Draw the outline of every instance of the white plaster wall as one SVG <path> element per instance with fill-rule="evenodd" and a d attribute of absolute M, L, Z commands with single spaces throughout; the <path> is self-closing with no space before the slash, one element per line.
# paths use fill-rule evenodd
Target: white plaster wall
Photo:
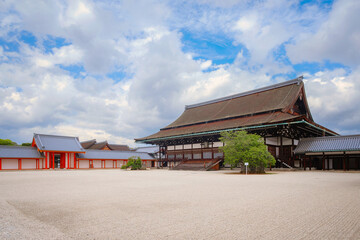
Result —
<path fill-rule="evenodd" d="M 223 143 L 221 142 L 214 142 L 213 145 L 213 147 L 219 147 L 223 146 Z"/>
<path fill-rule="evenodd" d="M 184 149 L 191 149 L 191 144 L 185 144 L 184 147 Z"/>
<path fill-rule="evenodd" d="M 74 168 L 74 153 L 70 153 L 70 168 Z"/>
<path fill-rule="evenodd" d="M 106 168 L 113 168 L 113 160 L 107 160 L 105 161 L 106 163 Z"/>
<path fill-rule="evenodd" d="M 2 159 L 2 168 L 3 170 L 12 169 L 18 169 L 18 159 Z"/>
<path fill-rule="evenodd" d="M 96 168 L 101 168 L 101 160 L 93 160 L 93 167 Z"/>
<path fill-rule="evenodd" d="M 175 148 L 177 150 L 181 150 L 183 146 L 184 145 L 176 145 Z"/>
<path fill-rule="evenodd" d="M 89 160 L 79 160 L 79 168 L 89 168 Z"/>
<path fill-rule="evenodd" d="M 283 145 L 292 145 L 292 139 L 283 137 Z"/>
<path fill-rule="evenodd" d="M 201 144 L 199 143 L 195 143 L 197 144 L 193 144 L 193 148 L 201 148 Z"/>
<path fill-rule="evenodd" d="M 22 159 L 22 169 L 36 169 L 36 159 Z"/>
<path fill-rule="evenodd" d="M 174 150 L 174 146 L 167 146 L 167 150 Z"/>
<path fill-rule="evenodd" d="M 333 159 L 329 159 L 329 169 L 333 169 Z M 326 158 L 325 161 L 325 169 L 328 169 L 328 162 Z"/>
<path fill-rule="evenodd" d="M 278 142 L 277 137 L 269 137 L 267 138 L 266 139 L 266 144 L 271 145 L 278 145 Z"/>

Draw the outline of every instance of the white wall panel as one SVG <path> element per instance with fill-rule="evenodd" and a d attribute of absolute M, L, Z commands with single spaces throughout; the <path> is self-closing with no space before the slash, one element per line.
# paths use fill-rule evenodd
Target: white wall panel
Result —
<path fill-rule="evenodd" d="M 36 159 L 22 159 L 22 169 L 36 169 Z"/>
<path fill-rule="evenodd" d="M 18 159 L 2 159 L 2 169 L 5 170 L 10 169 L 8 170 L 14 169 L 18 169 Z"/>
<path fill-rule="evenodd" d="M 106 163 L 106 168 L 113 168 L 113 160 L 107 160 L 105 161 Z"/>
<path fill-rule="evenodd" d="M 79 160 L 79 168 L 89 168 L 89 160 Z"/>

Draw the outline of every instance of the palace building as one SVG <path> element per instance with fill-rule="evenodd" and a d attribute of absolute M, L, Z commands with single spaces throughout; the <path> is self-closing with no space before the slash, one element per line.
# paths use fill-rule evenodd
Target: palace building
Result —
<path fill-rule="evenodd" d="M 197 169 L 201 170 L 212 169 L 219 169 L 224 157 L 219 148 L 223 144 L 218 140 L 222 131 L 245 130 L 250 133 L 262 135 L 270 153 L 277 159 L 277 167 L 303 167 L 304 161 L 293 153 L 300 139 L 312 137 L 334 136 L 338 134 L 316 123 L 313 118 L 309 108 L 305 92 L 303 79 L 300 77 L 295 79 L 266 87 L 221 98 L 186 106 L 184 112 L 173 122 L 156 133 L 146 137 L 135 139 L 136 142 L 159 145 L 159 151 L 165 155 L 159 161 L 162 166 L 168 166 L 175 169 Z"/>
<path fill-rule="evenodd" d="M 0 170 L 14 170 L 37 169 L 65 169 L 114 168 L 121 168 L 122 165 L 126 164 L 130 157 L 140 157 L 142 160 L 143 167 L 155 167 L 155 158 L 145 152 L 137 152 L 128 150 L 125 148 L 126 151 L 113 150 L 102 150 L 86 149 L 82 146 L 77 137 L 62 136 L 39 134 L 34 134 L 31 147 L 15 146 L 8 146 L 6 145 L 0 146 Z M 123 145 L 117 145 L 113 148 Z"/>

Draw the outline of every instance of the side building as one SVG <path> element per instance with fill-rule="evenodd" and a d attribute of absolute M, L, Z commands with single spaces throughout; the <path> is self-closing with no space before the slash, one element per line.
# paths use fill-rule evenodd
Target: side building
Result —
<path fill-rule="evenodd" d="M 149 154 L 144 152 L 109 150 L 102 150 L 84 149 L 77 137 L 63 136 L 40 134 L 34 134 L 32 142 L 32 147 L 14 146 L 0 146 L 0 170 L 26 170 L 49 169 L 66 169 L 117 168 L 121 168 L 122 165 L 126 164 L 130 157 L 141 157 L 143 167 L 155 167 L 155 158 Z"/>
<path fill-rule="evenodd" d="M 360 170 L 360 135 L 344 135 L 342 136 L 323 137 L 307 138 L 301 139 L 298 145 L 294 151 L 294 153 L 302 159 L 304 163 L 303 166 L 305 170 L 313 168 L 325 170 Z"/>
<path fill-rule="evenodd" d="M 292 80 L 247 92 L 196 104 L 185 106 L 185 110 L 179 118 L 156 133 L 146 137 L 135 139 L 137 143 L 145 143 L 159 146 L 159 152 L 165 154 L 164 158 L 159 159 L 160 165 L 178 169 L 218 169 L 224 157 L 219 148 L 223 144 L 218 140 L 222 131 L 244 130 L 261 135 L 270 152 L 277 160 L 277 167 L 285 166 L 298 167 L 304 166 L 301 158 L 296 158 L 293 152 L 300 138 L 327 136 L 334 136 L 338 134 L 314 122 L 307 101 L 302 76 Z"/>

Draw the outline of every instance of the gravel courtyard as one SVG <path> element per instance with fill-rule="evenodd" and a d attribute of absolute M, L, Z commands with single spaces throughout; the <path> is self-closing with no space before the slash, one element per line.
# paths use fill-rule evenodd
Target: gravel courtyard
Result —
<path fill-rule="evenodd" d="M 0 239 L 360 239 L 360 173 L 326 172 L 315 171 L 299 172 L 280 172 L 275 174 L 257 175 L 242 175 L 228 174 L 224 171 L 206 172 L 157 170 L 143 171 L 103 170 L 66 170 L 64 171 L 26 171 L 0 172 Z"/>

